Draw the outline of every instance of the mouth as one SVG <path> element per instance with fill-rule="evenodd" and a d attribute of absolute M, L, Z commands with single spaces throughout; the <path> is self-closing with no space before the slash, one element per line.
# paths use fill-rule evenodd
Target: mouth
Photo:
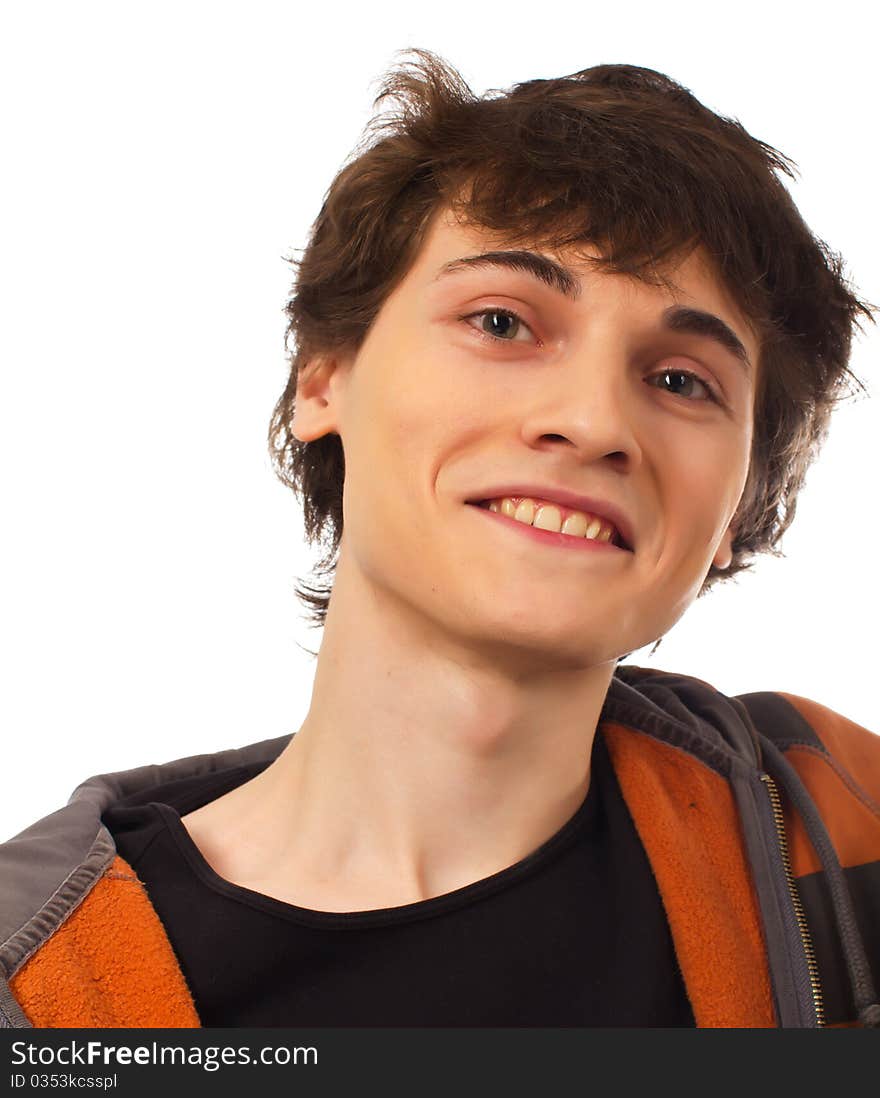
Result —
<path fill-rule="evenodd" d="M 530 533 L 565 547 L 598 549 L 603 547 L 633 553 L 633 548 L 619 530 L 609 519 L 591 512 L 578 510 L 556 502 L 533 497 L 517 496 L 506 496 L 490 499 L 465 501 L 471 506 L 494 513 L 502 520 L 529 528 Z"/>

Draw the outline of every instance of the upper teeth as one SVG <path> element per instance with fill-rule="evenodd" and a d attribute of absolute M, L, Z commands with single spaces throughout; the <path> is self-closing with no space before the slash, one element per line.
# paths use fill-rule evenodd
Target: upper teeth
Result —
<path fill-rule="evenodd" d="M 542 529 L 580 537 L 605 541 L 610 541 L 615 533 L 615 527 L 598 516 L 561 507 L 557 504 L 530 498 L 504 497 L 489 501 L 488 506 L 490 510 L 504 514 L 516 520 Z"/>

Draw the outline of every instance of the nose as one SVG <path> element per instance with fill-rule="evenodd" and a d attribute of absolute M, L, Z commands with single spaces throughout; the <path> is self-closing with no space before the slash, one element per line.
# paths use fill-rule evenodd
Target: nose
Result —
<path fill-rule="evenodd" d="M 556 364 L 543 375 L 540 387 L 530 393 L 529 405 L 522 417 L 522 437 L 530 447 L 543 450 L 569 450 L 580 464 L 603 460 L 621 471 L 629 471 L 643 460 L 636 425 L 637 402 L 630 388 L 633 384 L 629 365 L 620 350 L 597 348 Z"/>

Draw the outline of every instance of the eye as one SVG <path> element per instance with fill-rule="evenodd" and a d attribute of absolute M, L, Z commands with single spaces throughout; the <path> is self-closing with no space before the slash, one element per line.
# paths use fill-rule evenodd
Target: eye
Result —
<path fill-rule="evenodd" d="M 528 326 L 517 313 L 509 309 L 493 308 L 487 308 L 458 318 L 467 322 L 482 338 L 494 342 L 522 342 L 518 337 L 523 333 L 528 333 L 526 340 L 530 338 L 538 342 Z M 479 320 L 479 324 L 470 324 L 475 320 Z"/>
<path fill-rule="evenodd" d="M 655 378 L 672 379 L 674 388 L 667 390 L 675 395 L 682 396 L 689 400 L 687 392 L 692 392 L 694 384 L 704 390 L 707 395 L 696 400 L 707 400 L 720 404 L 720 397 L 710 385 L 695 373 L 679 369 L 666 369 L 652 376 L 651 381 Z M 679 384 L 683 380 L 686 392 L 680 391 Z"/>

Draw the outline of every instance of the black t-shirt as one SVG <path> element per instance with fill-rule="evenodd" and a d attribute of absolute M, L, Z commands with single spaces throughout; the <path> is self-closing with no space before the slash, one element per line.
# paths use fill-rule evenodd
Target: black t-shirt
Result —
<path fill-rule="evenodd" d="M 227 882 L 207 864 L 180 818 L 255 776 L 269 764 L 254 764 L 151 788 L 117 803 L 103 815 L 120 853 L 139 875 L 171 941 L 204 1026 L 447 1026 L 451 1027 L 694 1026 L 694 1021 L 653 874 L 622 797 L 600 732 L 594 742 L 590 789 L 581 807 L 559 831 L 523 860 L 482 880 L 431 899 L 392 908 L 350 913 L 322 912 L 299 907 Z"/>

